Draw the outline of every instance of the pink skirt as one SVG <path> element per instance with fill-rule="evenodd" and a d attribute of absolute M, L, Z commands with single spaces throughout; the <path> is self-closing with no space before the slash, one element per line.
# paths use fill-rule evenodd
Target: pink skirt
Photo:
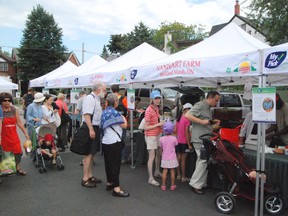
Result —
<path fill-rule="evenodd" d="M 161 167 L 164 168 L 175 168 L 179 166 L 178 161 L 179 160 L 176 159 L 172 160 L 161 160 Z"/>

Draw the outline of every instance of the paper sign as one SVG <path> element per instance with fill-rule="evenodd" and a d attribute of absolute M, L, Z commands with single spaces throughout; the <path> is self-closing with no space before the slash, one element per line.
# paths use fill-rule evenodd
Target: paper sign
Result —
<path fill-rule="evenodd" d="M 276 122 L 276 89 L 275 87 L 271 87 L 269 88 L 253 88 L 252 91 L 252 99 L 253 97 L 252 104 L 253 109 L 252 118 L 253 122 L 258 123 L 270 123 L 275 124 Z"/>
<path fill-rule="evenodd" d="M 70 103 L 73 104 L 77 104 L 78 101 L 80 97 L 79 94 L 80 90 L 71 90 L 70 95 L 71 95 L 70 99 Z"/>
<path fill-rule="evenodd" d="M 135 90 L 133 89 L 128 89 L 127 92 L 127 105 L 129 110 L 135 110 Z"/>

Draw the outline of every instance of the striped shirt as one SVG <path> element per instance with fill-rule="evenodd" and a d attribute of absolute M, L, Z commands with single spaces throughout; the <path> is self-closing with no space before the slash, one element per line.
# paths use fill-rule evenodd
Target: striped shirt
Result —
<path fill-rule="evenodd" d="M 160 117 L 159 110 L 157 107 L 156 109 L 151 105 L 146 109 L 145 114 L 145 121 L 150 123 L 149 124 L 149 125 L 153 125 L 158 124 Z M 162 127 L 160 126 L 149 130 L 145 130 L 145 135 L 148 136 L 155 136 L 159 135 L 162 131 Z"/>

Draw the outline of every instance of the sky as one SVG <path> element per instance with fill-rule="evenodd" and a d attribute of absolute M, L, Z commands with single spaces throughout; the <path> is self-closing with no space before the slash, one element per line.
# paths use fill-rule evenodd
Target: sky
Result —
<path fill-rule="evenodd" d="M 165 21 L 172 22 L 176 21 L 188 25 L 204 25 L 209 32 L 214 24 L 215 25 L 228 22 L 234 16 L 234 10 L 235 0 L 49 0 L 0 0 L 0 45 L 3 51 L 11 52 L 13 47 L 18 47 L 22 38 L 26 20 L 28 16 L 36 5 L 40 4 L 48 13 L 52 14 L 56 22 L 63 32 L 63 43 L 68 49 L 76 54 L 80 62 L 84 62 L 94 54 L 100 55 L 103 49 L 103 46 L 109 44 L 110 35 L 117 34 L 125 34 L 131 32 L 141 21 L 147 26 L 151 28 L 159 28 L 160 24 Z M 250 0 L 239 0 L 241 10 L 240 15 L 245 16 L 246 8 Z M 82 59 L 82 47 L 84 44 L 84 59 Z"/>

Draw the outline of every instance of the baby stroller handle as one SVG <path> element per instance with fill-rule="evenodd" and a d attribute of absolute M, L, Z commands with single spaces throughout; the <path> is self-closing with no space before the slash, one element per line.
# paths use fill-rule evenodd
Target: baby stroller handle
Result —
<path fill-rule="evenodd" d="M 204 134 L 200 136 L 199 135 L 199 139 L 204 140 L 208 139 L 211 140 L 216 140 L 219 136 L 219 135 L 215 133 L 212 133 L 208 134 Z"/>

